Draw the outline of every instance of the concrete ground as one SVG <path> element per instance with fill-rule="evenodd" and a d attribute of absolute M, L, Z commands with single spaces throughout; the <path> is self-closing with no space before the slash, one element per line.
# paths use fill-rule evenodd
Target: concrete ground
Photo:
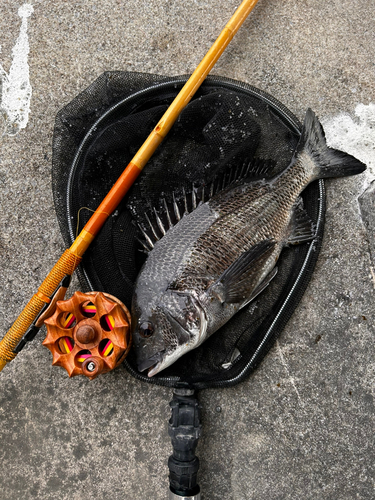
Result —
<path fill-rule="evenodd" d="M 285 330 L 258 370 L 246 381 L 230 389 L 201 391 L 198 396 L 203 407 L 203 433 L 197 452 L 201 462 L 199 478 L 203 500 L 278 500 L 282 499 L 329 500 L 375 499 L 374 452 L 375 409 L 374 404 L 375 351 L 374 346 L 374 277 L 368 236 L 357 201 L 366 186 L 365 173 L 358 177 L 326 181 L 328 205 L 325 236 L 316 271 L 304 297 Z M 5 333 L 64 249 L 54 212 L 50 180 L 52 131 L 56 112 L 106 70 L 129 70 L 175 75 L 192 72 L 238 5 L 240 0 L 111 0 L 93 1 L 29 0 L 35 11 L 28 21 L 30 81 L 33 90 L 28 126 L 16 136 L 3 135 L 0 145 L 0 332 Z M 167 460 L 172 448 L 166 431 L 172 390 L 137 382 L 122 367 L 91 382 L 84 378 L 69 379 L 64 369 L 51 367 L 51 353 L 41 345 L 45 331 L 0 373 L 0 496 L 1 500 L 166 499 L 168 487 Z M 344 112 L 353 113 L 356 105 L 375 102 L 374 1 L 261 0 L 212 72 L 249 83 L 274 95 L 301 119 L 309 106 L 323 119 Z M 3 0 L 0 5 L 0 62 L 8 72 L 21 21 L 16 12 L 23 1 Z"/>

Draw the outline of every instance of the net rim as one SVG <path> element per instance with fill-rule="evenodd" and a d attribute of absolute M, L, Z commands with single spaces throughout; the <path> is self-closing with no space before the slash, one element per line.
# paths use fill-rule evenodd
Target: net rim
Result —
<path fill-rule="evenodd" d="M 325 203 L 325 197 L 324 180 L 317 181 L 319 194 L 318 205 L 317 237 L 309 249 L 292 288 L 283 303 L 263 339 L 250 360 L 237 375 L 229 379 L 220 380 L 220 378 L 203 382 L 188 383 L 179 377 L 164 377 L 150 378 L 134 370 L 126 359 L 123 364 L 129 373 L 137 379 L 156 385 L 175 387 L 191 387 L 198 389 L 217 387 L 227 387 L 235 385 L 248 376 L 265 354 L 265 345 L 274 333 L 276 328 L 283 328 L 293 312 L 304 292 L 303 281 L 307 279 L 309 267 L 314 266 L 319 252 L 324 225 Z M 95 131 L 103 121 L 122 106 L 132 101 L 156 92 L 164 90 L 172 86 L 177 94 L 178 86 L 183 86 L 189 77 L 184 75 L 170 78 L 149 86 L 133 93 L 109 107 L 91 126 L 80 143 L 74 157 L 69 173 L 66 195 L 67 211 L 67 218 L 70 242 L 71 245 L 75 238 L 75 230 L 70 208 L 72 204 L 73 190 L 72 185 L 80 158 L 87 144 L 95 135 Z M 266 92 L 246 83 L 224 77 L 212 76 L 207 77 L 202 87 L 212 85 L 237 92 L 241 92 L 258 98 L 270 106 L 272 110 L 295 134 L 300 135 L 301 123 L 293 113 L 275 98 Z M 78 271 L 90 290 L 93 290 L 93 285 L 85 269 L 81 267 Z M 312 250 L 315 243 L 315 254 Z M 288 313 L 288 307 L 293 309 Z M 294 304 L 290 304 L 294 299 Z"/>

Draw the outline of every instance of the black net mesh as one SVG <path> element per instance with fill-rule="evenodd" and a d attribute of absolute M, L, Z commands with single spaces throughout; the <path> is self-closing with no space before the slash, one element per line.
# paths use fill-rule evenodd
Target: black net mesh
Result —
<path fill-rule="evenodd" d="M 119 298 L 130 308 L 134 282 L 145 257 L 137 240 L 138 232 L 135 222 L 145 224 L 145 214 L 160 206 L 163 197 L 168 201 L 195 186 L 208 185 L 239 166 L 255 160 L 269 160 L 272 167 L 267 175 L 274 175 L 289 164 L 299 136 L 300 123 L 284 106 L 270 96 L 250 86 L 223 78 L 209 77 L 189 104 L 116 211 L 109 219 L 85 255 L 79 273 L 82 289 L 87 290 L 105 291 Z M 56 120 L 53 145 L 53 192 L 58 219 L 66 244 L 70 246 L 77 233 L 87 221 L 137 151 L 185 82 L 186 77 L 168 78 L 155 75 L 108 71 L 58 113 Z M 310 185 L 303 193 L 305 207 L 318 229 L 316 239 L 311 243 L 285 249 L 282 254 L 277 276 L 260 296 L 197 349 L 184 356 L 176 363 L 151 379 L 137 371 L 133 352 L 128 357 L 124 365 L 134 376 L 158 384 L 199 388 L 230 385 L 239 382 L 257 365 L 285 324 L 300 299 L 312 273 L 319 250 L 324 220 L 324 183 L 320 181 Z"/>

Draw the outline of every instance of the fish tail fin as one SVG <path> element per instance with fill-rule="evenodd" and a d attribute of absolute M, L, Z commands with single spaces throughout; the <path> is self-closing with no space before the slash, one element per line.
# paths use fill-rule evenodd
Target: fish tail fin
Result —
<path fill-rule="evenodd" d="M 326 143 L 325 134 L 322 126 L 318 119 L 312 110 L 308 109 L 306 114 L 301 136 L 297 149 L 297 156 L 304 153 L 308 155 L 313 162 L 314 168 L 312 175 L 314 179 L 336 177 L 342 177 L 354 175 L 361 173 L 366 169 L 366 165 L 352 156 L 344 152 L 328 147 Z"/>

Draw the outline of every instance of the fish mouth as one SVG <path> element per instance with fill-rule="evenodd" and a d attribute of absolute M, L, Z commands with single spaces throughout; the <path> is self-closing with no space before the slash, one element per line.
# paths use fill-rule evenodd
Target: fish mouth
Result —
<path fill-rule="evenodd" d="M 150 377 L 150 378 L 156 374 L 160 371 L 161 363 L 160 361 L 153 366 L 151 366 L 149 371 L 148 372 L 148 377 Z"/>
<path fill-rule="evenodd" d="M 137 364 L 138 370 L 138 371 L 142 372 L 148 369 L 148 368 L 152 368 L 151 369 L 150 371 L 154 371 L 157 366 L 161 364 L 160 363 L 163 357 L 163 355 L 165 351 L 160 351 L 149 357 L 142 360 L 139 360 Z M 149 371 L 148 376 L 152 376 Z"/>
<path fill-rule="evenodd" d="M 143 372 L 149 368 L 151 368 L 151 370 L 155 370 L 156 366 L 160 366 L 161 362 L 163 359 L 166 350 L 162 350 L 157 352 L 151 356 L 147 358 L 141 359 L 137 362 L 138 371 Z"/>

